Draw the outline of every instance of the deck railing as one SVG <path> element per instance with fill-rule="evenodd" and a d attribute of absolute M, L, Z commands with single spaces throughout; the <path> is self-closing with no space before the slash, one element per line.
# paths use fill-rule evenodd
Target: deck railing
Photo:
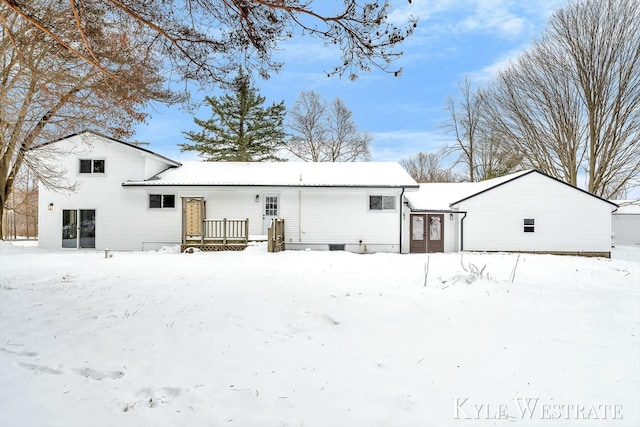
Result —
<path fill-rule="evenodd" d="M 221 219 L 203 219 L 203 240 L 208 241 L 220 241 L 224 244 L 231 243 L 242 243 L 247 244 L 248 240 L 248 218 L 244 219 L 230 219 L 225 218 Z"/>

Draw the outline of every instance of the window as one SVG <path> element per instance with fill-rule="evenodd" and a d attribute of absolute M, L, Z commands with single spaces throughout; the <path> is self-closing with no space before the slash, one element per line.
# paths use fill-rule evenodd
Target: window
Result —
<path fill-rule="evenodd" d="M 272 216 L 277 217 L 278 215 L 278 196 L 271 196 L 265 195 L 264 198 L 264 215 L 267 216 Z"/>
<path fill-rule="evenodd" d="M 80 159 L 80 173 L 87 174 L 101 174 L 105 173 L 105 160 L 103 159 L 98 160 L 86 159 Z"/>
<path fill-rule="evenodd" d="M 175 208 L 175 195 L 151 194 L 149 196 L 149 208 Z"/>
<path fill-rule="evenodd" d="M 395 200 L 395 196 L 377 196 L 371 195 L 373 196 L 369 196 L 369 210 L 394 210 L 396 205 Z"/>
<path fill-rule="evenodd" d="M 525 217 L 524 222 L 524 232 L 534 232 L 535 224 L 535 220 L 533 219 L 526 219 Z"/>

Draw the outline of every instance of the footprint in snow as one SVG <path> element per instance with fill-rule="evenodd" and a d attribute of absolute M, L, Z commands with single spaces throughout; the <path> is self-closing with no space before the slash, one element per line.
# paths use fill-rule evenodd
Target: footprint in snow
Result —
<path fill-rule="evenodd" d="M 57 369 L 52 368 L 42 365 L 29 364 L 27 363 L 19 362 L 19 366 L 23 367 L 23 368 L 37 372 L 46 373 L 48 374 L 59 375 L 62 373 L 62 365 Z"/>
<path fill-rule="evenodd" d="M 182 390 L 177 387 L 163 387 L 158 389 L 152 388 L 142 388 L 135 396 L 135 400 L 126 403 L 123 408 L 123 412 L 128 412 L 137 407 L 143 407 L 154 408 L 161 404 L 168 403 L 181 394 Z"/>
<path fill-rule="evenodd" d="M 99 371 L 89 368 L 84 368 L 80 369 L 74 369 L 75 372 L 80 375 L 95 380 L 101 380 L 106 378 L 111 379 L 118 379 L 124 376 L 124 372 L 118 371 Z"/>
<path fill-rule="evenodd" d="M 21 356 L 33 357 L 38 355 L 38 353 L 37 352 L 29 351 L 15 351 L 7 349 L 3 347 L 0 347 L 0 351 L 10 354 Z"/>

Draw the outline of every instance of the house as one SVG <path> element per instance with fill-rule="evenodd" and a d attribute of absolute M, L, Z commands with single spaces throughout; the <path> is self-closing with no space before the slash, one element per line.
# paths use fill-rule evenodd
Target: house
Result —
<path fill-rule="evenodd" d="M 609 256 L 611 245 L 611 213 L 617 205 L 534 170 L 525 171 L 477 183 L 439 183 L 418 185 L 399 164 L 392 162 L 338 163 L 307 163 L 177 162 L 139 146 L 91 132 L 81 132 L 35 148 L 33 154 L 48 161 L 51 168 L 56 168 L 68 190 L 57 192 L 41 186 L 39 197 L 39 245 L 43 248 L 87 248 L 121 250 L 139 250 L 156 249 L 166 245 L 198 246 L 202 248 L 243 248 L 250 239 L 264 239 L 271 220 L 284 219 L 284 243 L 287 249 L 305 249 L 344 250 L 361 253 L 384 252 L 410 253 L 472 251 L 508 251 Z"/>
<path fill-rule="evenodd" d="M 177 162 L 138 146 L 91 132 L 83 132 L 44 145 L 34 150 L 36 154 L 44 155 L 59 166 L 67 186 L 76 186 L 75 191 L 55 192 L 41 186 L 39 197 L 39 245 L 43 248 L 89 248 L 119 250 L 147 250 L 169 245 L 204 243 L 206 233 L 224 231 L 224 242 L 240 235 L 263 239 L 272 218 L 285 219 L 285 241 L 287 249 L 342 249 L 355 252 L 401 252 L 402 222 L 408 209 L 402 202 L 404 192 L 417 190 L 418 186 L 399 164 L 390 162 L 344 163 L 305 163 Z M 240 234 L 229 233 L 233 229 L 240 229 Z"/>
<path fill-rule="evenodd" d="M 535 170 L 527 170 L 493 179 L 472 183 L 446 183 L 422 184 L 419 191 L 404 195 L 412 212 L 405 238 L 411 252 L 497 251 L 569 254 L 610 257 L 611 245 L 611 215 L 617 205 Z"/>
<path fill-rule="evenodd" d="M 623 200 L 611 201 L 620 207 L 612 214 L 612 237 L 614 245 L 640 245 L 640 201 Z"/>

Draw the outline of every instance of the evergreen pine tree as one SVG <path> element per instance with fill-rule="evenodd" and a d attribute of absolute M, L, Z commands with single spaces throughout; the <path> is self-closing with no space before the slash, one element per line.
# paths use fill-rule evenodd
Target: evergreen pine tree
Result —
<path fill-rule="evenodd" d="M 198 132 L 183 132 L 188 140 L 194 143 L 179 144 L 181 151 L 197 151 L 201 157 L 208 161 L 252 161 L 283 160 L 276 156 L 276 152 L 283 144 L 285 133 L 283 127 L 285 111 L 284 101 L 273 104 L 267 108 L 263 107 L 265 100 L 251 84 L 250 77 L 241 70 L 231 83 L 231 92 L 221 97 L 206 97 L 205 99 L 212 109 L 212 117 L 206 121 L 194 117 L 194 122 L 203 129 Z"/>

